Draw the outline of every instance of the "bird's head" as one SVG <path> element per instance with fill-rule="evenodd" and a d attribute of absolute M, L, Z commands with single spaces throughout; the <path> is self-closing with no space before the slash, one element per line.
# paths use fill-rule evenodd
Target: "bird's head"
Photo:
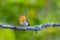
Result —
<path fill-rule="evenodd" d="M 24 22 L 25 18 L 26 19 L 24 14 L 22 14 L 21 16 L 20 14 L 19 20 L 20 22 Z"/>

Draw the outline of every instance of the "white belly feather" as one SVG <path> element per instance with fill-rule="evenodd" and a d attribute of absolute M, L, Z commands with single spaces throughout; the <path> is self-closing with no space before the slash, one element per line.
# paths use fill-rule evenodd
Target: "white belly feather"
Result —
<path fill-rule="evenodd" d="M 25 26 L 24 27 L 28 26 L 28 24 L 25 20 L 24 22 L 20 22 L 21 26 Z"/>

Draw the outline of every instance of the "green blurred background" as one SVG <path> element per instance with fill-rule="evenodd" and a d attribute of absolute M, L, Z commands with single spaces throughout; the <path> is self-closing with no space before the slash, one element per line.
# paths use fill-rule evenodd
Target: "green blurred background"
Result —
<path fill-rule="evenodd" d="M 60 0 L 0 0 L 0 23 L 8 24 L 16 26 L 20 26 L 18 19 L 20 15 L 21 14 L 25 14 L 27 19 L 30 23 L 31 26 L 42 24 L 47 22 L 60 23 Z M 47 28 L 43 28 L 40 32 L 39 30 L 37 34 L 36 35 L 35 31 L 31 31 L 30 29 L 30 31 L 16 30 L 1 28 L 0 29 L 0 40 L 60 40 L 60 27 L 56 27 L 52 28 L 54 27 L 48 27 L 50 28 L 45 29 Z"/>

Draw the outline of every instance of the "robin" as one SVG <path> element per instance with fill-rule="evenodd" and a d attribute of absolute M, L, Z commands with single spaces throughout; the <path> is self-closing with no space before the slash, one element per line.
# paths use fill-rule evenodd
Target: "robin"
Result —
<path fill-rule="evenodd" d="M 29 22 L 27 20 L 25 15 L 23 13 L 21 16 L 20 14 L 19 21 L 21 26 L 24 27 L 30 26 Z M 36 32 L 37 34 L 37 29 Z"/>
<path fill-rule="evenodd" d="M 19 21 L 21 26 L 24 27 L 30 26 L 29 22 L 27 20 L 25 15 L 23 13 L 21 16 L 20 14 Z"/>

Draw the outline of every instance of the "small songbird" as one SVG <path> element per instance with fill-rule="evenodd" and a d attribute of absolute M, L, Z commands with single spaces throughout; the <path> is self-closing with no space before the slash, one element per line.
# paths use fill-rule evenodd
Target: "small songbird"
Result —
<path fill-rule="evenodd" d="M 21 26 L 24 27 L 30 26 L 29 22 L 27 20 L 24 14 L 22 14 L 21 16 L 20 14 L 19 21 Z"/>

